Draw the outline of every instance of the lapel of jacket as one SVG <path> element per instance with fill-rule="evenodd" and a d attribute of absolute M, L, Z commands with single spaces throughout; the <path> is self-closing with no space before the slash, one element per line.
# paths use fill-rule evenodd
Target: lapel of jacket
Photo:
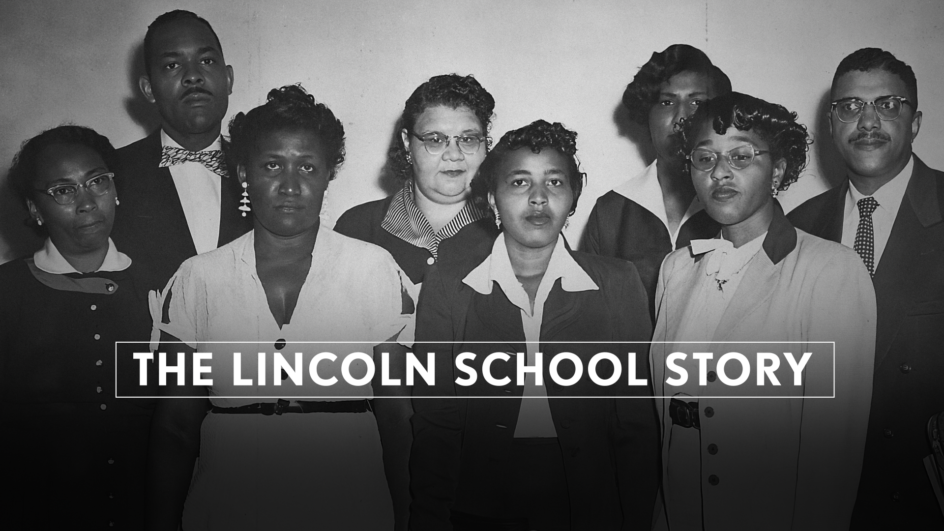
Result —
<path fill-rule="evenodd" d="M 579 317 L 577 300 L 582 297 L 582 292 L 570 293 L 564 291 L 562 287 L 562 279 L 557 279 L 551 289 L 545 302 L 540 336 L 545 340 L 553 340 L 559 330 L 565 327 Z M 567 250 L 573 257 L 573 252 L 568 248 Z"/>
<path fill-rule="evenodd" d="M 941 222 L 942 190 L 938 190 L 934 172 L 915 156 L 913 173 L 873 280 L 878 306 L 878 330 L 876 344 L 876 368 L 883 362 L 905 314 L 906 306 L 915 296 L 923 276 L 914 274 L 913 269 L 922 251 L 925 228 Z"/>
<path fill-rule="evenodd" d="M 834 189 L 823 209 L 820 212 L 814 225 L 817 229 L 816 235 L 822 238 L 835 242 L 840 243 L 842 238 L 842 234 L 845 203 L 845 199 L 848 192 L 849 184 L 848 180 L 844 180 L 840 186 Z"/>
<path fill-rule="evenodd" d="M 175 184 L 169 168 L 159 167 L 162 149 L 160 128 L 147 138 L 146 149 L 142 152 L 141 167 L 146 176 L 142 212 L 151 219 L 145 221 L 150 225 L 146 232 L 160 236 L 161 245 L 166 245 L 187 256 L 196 256 L 196 251 Z"/>
<path fill-rule="evenodd" d="M 739 324 L 758 307 L 765 303 L 772 295 L 774 291 L 771 287 L 782 266 L 782 260 L 795 249 L 797 241 L 796 230 L 785 217 L 779 204 L 775 202 L 774 214 L 762 247 L 751 263 L 719 323 L 713 339 L 719 342 L 728 338 Z"/>

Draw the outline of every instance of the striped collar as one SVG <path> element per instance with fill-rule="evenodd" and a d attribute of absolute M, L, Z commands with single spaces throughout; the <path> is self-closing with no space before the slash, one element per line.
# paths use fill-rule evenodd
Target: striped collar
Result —
<path fill-rule="evenodd" d="M 467 225 L 485 217 L 485 211 L 476 207 L 471 200 L 467 201 L 464 207 L 457 213 L 455 217 L 438 232 L 434 231 L 426 218 L 415 203 L 412 181 L 407 181 L 404 185 L 394 196 L 381 225 L 384 230 L 396 237 L 412 245 L 427 249 L 433 256 L 438 258 L 438 247 L 442 240 L 452 237 Z"/>

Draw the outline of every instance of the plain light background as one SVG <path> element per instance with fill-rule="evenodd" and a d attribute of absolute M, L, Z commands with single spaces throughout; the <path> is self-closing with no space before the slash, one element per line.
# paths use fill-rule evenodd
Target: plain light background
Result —
<path fill-rule="evenodd" d="M 120 0 L 24 1 L 0 0 L 0 163 L 0 263 L 32 251 L 41 241 L 22 224 L 27 214 L 7 186 L 5 171 L 22 141 L 48 128 L 67 122 L 93 127 L 119 147 L 141 138 L 157 126 L 153 111 L 138 93 L 137 78 L 142 71 L 141 44 L 148 24 L 161 13 L 177 8 L 190 9 L 210 21 L 222 42 L 226 61 L 236 70 L 228 117 L 262 103 L 268 89 L 299 81 L 343 121 L 347 135 L 347 160 L 330 188 L 325 208 L 331 224 L 346 208 L 388 195 L 380 176 L 396 120 L 410 92 L 431 76 L 446 73 L 473 74 L 496 99 L 496 115 L 491 132 L 493 138 L 539 118 L 561 122 L 578 133 L 578 156 L 590 179 L 566 235 L 577 243 L 596 198 L 646 167 L 650 148 L 644 133 L 629 123 L 619 104 L 623 89 L 650 55 L 674 43 L 687 43 L 703 49 L 730 77 L 735 89 L 795 110 L 816 138 L 806 172 L 781 199 L 787 210 L 838 182 L 842 175 L 825 128 L 829 85 L 838 61 L 856 49 L 869 46 L 887 49 L 915 69 L 924 121 L 914 149 L 931 167 L 944 168 L 944 86 L 937 82 L 944 74 L 944 3 L 940 0 L 861 1 L 765 0 L 476 0 L 467 2 L 366 0 L 228 1 L 192 0 L 184 4 L 161 0 L 134 3 Z"/>

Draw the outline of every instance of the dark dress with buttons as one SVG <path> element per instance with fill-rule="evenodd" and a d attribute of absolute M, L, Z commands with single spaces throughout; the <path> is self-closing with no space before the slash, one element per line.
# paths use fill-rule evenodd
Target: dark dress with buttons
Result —
<path fill-rule="evenodd" d="M 462 256 L 485 256 L 490 252 L 492 243 L 498 232 L 492 219 L 484 218 L 468 224 L 453 236 L 442 241 L 439 246 L 438 256 L 434 257 L 428 249 L 411 244 L 386 231 L 382 226 L 395 194 L 387 198 L 355 206 L 344 213 L 337 221 L 334 230 L 341 234 L 377 245 L 388 251 L 414 284 L 419 284 L 423 282 L 429 270 L 437 261 L 448 260 Z"/>
<path fill-rule="evenodd" d="M 148 342 L 151 328 L 146 289 L 149 283 L 134 264 L 124 271 L 57 275 L 38 270 L 31 257 L 0 265 L 0 423 L 6 460 L 3 477 L 8 488 L 0 503 L 0 519 L 6 529 L 143 529 L 144 477 L 153 400 L 142 398 L 116 398 L 116 372 L 119 380 L 118 396 L 126 393 L 124 384 L 138 382 L 138 364 L 132 357 L 133 345 L 121 346 L 116 354 L 115 340 Z"/>

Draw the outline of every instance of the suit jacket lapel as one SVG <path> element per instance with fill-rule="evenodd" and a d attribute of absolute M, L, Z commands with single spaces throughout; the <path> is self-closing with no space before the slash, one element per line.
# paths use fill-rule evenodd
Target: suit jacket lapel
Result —
<path fill-rule="evenodd" d="M 838 192 L 833 195 L 830 199 L 830 203 L 823 209 L 819 219 L 816 225 L 821 227 L 820 237 L 835 242 L 840 243 L 842 238 L 843 222 L 845 205 L 845 198 L 848 192 L 849 183 L 846 179 L 838 188 Z"/>
<path fill-rule="evenodd" d="M 905 304 L 914 298 L 915 290 L 920 288 L 915 281 L 923 276 L 913 274 L 912 269 L 919 260 L 925 227 L 941 221 L 941 212 L 933 172 L 916 157 L 913 173 L 873 280 L 878 306 L 878 330 L 876 344 L 876 368 L 883 362 L 905 314 Z"/>
<path fill-rule="evenodd" d="M 761 249 L 753 258 L 743 278 L 716 329 L 715 340 L 723 340 L 730 336 L 738 324 L 772 296 L 771 286 L 782 266 L 783 259 L 796 248 L 797 240 L 796 230 L 786 218 L 779 204 L 775 199 L 773 216 Z"/>

